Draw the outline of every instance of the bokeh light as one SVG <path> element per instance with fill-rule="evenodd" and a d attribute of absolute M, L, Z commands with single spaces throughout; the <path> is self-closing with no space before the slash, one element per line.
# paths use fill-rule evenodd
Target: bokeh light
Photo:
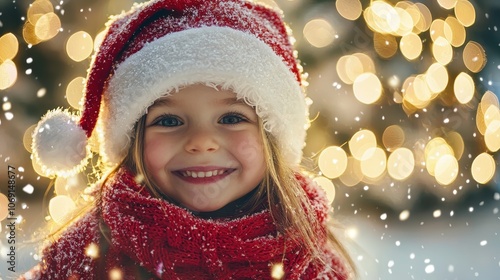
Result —
<path fill-rule="evenodd" d="M 385 148 L 389 151 L 393 151 L 403 145 L 405 141 L 405 134 L 403 129 L 398 125 L 391 125 L 384 130 L 382 137 L 382 141 Z"/>
<path fill-rule="evenodd" d="M 7 60 L 11 60 L 15 57 L 17 53 L 19 48 L 19 44 L 16 36 L 12 33 L 8 33 L 0 37 L 0 63 L 1 63 Z"/>
<path fill-rule="evenodd" d="M 360 17 L 360 16 L 362 12 L 362 5 L 360 1 L 358 0 L 337 0 L 335 3 L 336 9 L 340 15 L 346 19 L 351 20 L 355 20 Z"/>
<path fill-rule="evenodd" d="M 72 218 L 73 213 L 76 209 L 76 205 L 74 201 L 70 197 L 63 195 L 59 195 L 52 198 L 49 202 L 49 213 L 51 217 L 54 222 L 60 225 L 64 224 Z"/>
<path fill-rule="evenodd" d="M 385 151 L 378 147 L 370 148 L 365 154 L 370 155 L 365 157 L 360 163 L 361 173 L 362 171 L 363 175 L 372 179 L 376 179 L 382 175 L 386 169 L 387 164 Z"/>
<path fill-rule="evenodd" d="M 334 201 L 336 192 L 335 191 L 335 187 L 332 181 L 326 177 L 320 176 L 313 179 L 314 183 L 315 182 L 325 191 L 328 203 L 329 203 L 330 206 L 333 202 Z"/>
<path fill-rule="evenodd" d="M 34 31 L 36 36 L 42 41 L 46 41 L 51 39 L 57 35 L 61 27 L 61 23 L 59 17 L 54 13 L 49 13 L 45 14 L 39 18 L 35 25 Z"/>
<path fill-rule="evenodd" d="M 376 75 L 372 73 L 367 72 L 360 75 L 354 80 L 353 87 L 353 91 L 356 99 L 365 104 L 371 104 L 377 101 L 381 97 L 382 93 L 382 85 L 380 81 Z"/>
<path fill-rule="evenodd" d="M 495 161 L 491 155 L 487 153 L 480 153 L 474 160 L 471 167 L 471 172 L 474 180 L 481 184 L 485 184 L 489 182 L 493 178 L 496 169 L 496 165 Z"/>
<path fill-rule="evenodd" d="M 412 174 L 415 167 L 415 159 L 412 151 L 406 148 L 398 148 L 391 153 L 388 158 L 387 163 L 388 174 L 393 178 L 397 180 L 404 180 Z"/>
<path fill-rule="evenodd" d="M 28 152 L 31 152 L 32 150 L 32 136 L 33 132 L 36 127 L 36 124 L 32 125 L 25 131 L 25 132 L 23 136 L 23 144 L 25 148 Z"/>
<path fill-rule="evenodd" d="M 470 27 L 471 26 L 475 23 L 476 17 L 475 9 L 471 2 L 467 0 L 458 0 L 455 6 L 454 12 L 456 17 L 460 22 L 460 23 L 466 27 Z"/>
<path fill-rule="evenodd" d="M 462 136 L 458 133 L 455 131 L 449 131 L 444 137 L 444 138 L 446 142 L 452 149 L 454 153 L 455 158 L 458 160 L 462 157 L 465 147 L 464 141 Z"/>
<path fill-rule="evenodd" d="M 433 42 L 434 42 L 440 37 L 446 38 L 445 37 L 445 26 L 448 24 L 442 19 L 436 19 L 431 23 L 430 28 L 430 36 Z"/>
<path fill-rule="evenodd" d="M 500 120 L 500 110 L 499 101 L 495 94 L 489 91 L 488 91 L 482 96 L 480 104 L 479 102 L 478 109 L 476 115 L 476 125 L 479 132 L 483 135 L 485 135 L 489 125 L 496 121 Z M 495 131 L 494 127 L 490 129 L 490 136 L 495 134 L 491 134 L 491 132 Z M 489 139 L 488 142 L 492 139 Z"/>
<path fill-rule="evenodd" d="M 442 64 L 438 63 L 433 63 L 429 68 L 426 73 L 424 77 L 428 87 L 432 93 L 437 94 L 435 93 L 440 93 L 445 90 L 445 89 L 448 84 L 448 79 L 449 79 L 447 70 Z"/>
<path fill-rule="evenodd" d="M 459 47 L 465 42 L 466 38 L 466 31 L 464 27 L 455 17 L 450 16 L 448 17 L 447 17 L 445 21 L 444 32 L 445 37 L 450 43 L 453 47 Z"/>
<path fill-rule="evenodd" d="M 31 3 L 27 12 L 27 18 L 30 23 L 34 25 L 37 23 L 37 22 L 43 15 L 54 12 L 54 8 L 52 4 L 49 0 L 37 0 L 32 3 Z"/>
<path fill-rule="evenodd" d="M 95 243 L 90 243 L 85 249 L 85 255 L 91 258 L 92 259 L 97 259 L 99 256 L 99 245 Z"/>
<path fill-rule="evenodd" d="M 304 36 L 309 43 L 315 47 L 319 48 L 323 48 L 331 44 L 334 39 L 335 31 L 333 27 L 327 20 L 323 19 L 313 19 L 306 24 L 303 30 Z"/>
<path fill-rule="evenodd" d="M 409 33 L 409 34 L 403 36 L 400 41 L 400 49 L 403 55 L 409 60 L 414 60 L 418 58 L 422 52 L 423 46 L 421 39 L 417 34 L 413 33 Z"/>
<path fill-rule="evenodd" d="M 430 175 L 435 176 L 435 169 L 439 161 L 443 156 L 447 155 L 454 156 L 453 150 L 444 139 L 440 137 L 436 137 L 428 142 L 425 148 L 424 152 L 426 169 Z"/>
<path fill-rule="evenodd" d="M 487 126 L 484 137 L 486 146 L 490 152 L 497 152 L 500 148 L 500 118 L 499 120 L 495 120 L 493 121 Z"/>
<path fill-rule="evenodd" d="M 372 156 L 370 152 L 374 151 L 370 148 L 377 148 L 377 142 L 375 134 L 369 130 L 362 130 L 355 133 L 351 138 L 348 143 L 349 149 L 353 157 L 358 160 L 363 160 Z"/>
<path fill-rule="evenodd" d="M 355 158 L 351 156 L 350 155 L 347 159 L 347 167 L 345 171 L 339 178 L 342 183 L 346 186 L 348 187 L 352 187 L 356 185 L 362 181 L 364 176 L 363 177 L 363 173 L 361 169 L 361 165 L 360 161 Z"/>
<path fill-rule="evenodd" d="M 283 279 L 284 275 L 285 277 L 285 272 L 283 263 L 275 263 L 277 264 L 273 264 L 271 270 L 271 275 L 272 279 L 276 280 Z"/>
<path fill-rule="evenodd" d="M 73 200 L 77 200 L 84 188 L 87 184 L 87 181 L 82 173 L 80 173 L 66 178 L 64 177 L 57 177 L 54 186 L 54 190 L 57 195 L 64 195 L 69 197 Z"/>
<path fill-rule="evenodd" d="M 415 26 L 414 30 L 418 32 L 419 33 L 425 32 L 430 29 L 430 27 L 432 23 L 432 14 L 428 7 L 425 4 L 418 2 L 416 4 L 415 2 L 415 7 L 419 10 L 420 14 L 419 20 L 418 21 Z"/>
<path fill-rule="evenodd" d="M 80 101 L 82 100 L 84 88 L 84 84 L 85 78 L 81 77 L 76 77 L 69 83 L 66 89 L 66 97 L 67 101 L 72 107 L 76 109 L 80 109 L 81 105 Z"/>
<path fill-rule="evenodd" d="M 374 33 L 373 39 L 374 47 L 375 50 L 379 56 L 383 58 L 388 59 L 394 56 L 397 52 L 398 48 L 398 44 L 396 38 L 392 35 L 390 34 Z"/>
<path fill-rule="evenodd" d="M 462 104 L 466 104 L 471 101 L 474 96 L 475 90 L 475 84 L 471 76 L 464 72 L 460 72 L 455 79 L 454 84 L 454 92 L 455 96 L 460 103 Z"/>
<path fill-rule="evenodd" d="M 324 149 L 321 153 L 318 160 L 318 165 L 323 175 L 329 178 L 336 178 L 343 174 L 346 169 L 347 165 L 347 155 L 345 151 L 341 147 L 335 146 L 331 146 Z"/>
<path fill-rule="evenodd" d="M 405 221 L 409 219 L 410 215 L 410 211 L 408 210 L 404 210 L 400 212 L 399 216 L 399 220 L 401 221 Z"/>
<path fill-rule="evenodd" d="M 463 60 L 466 67 L 472 72 L 477 73 L 481 71 L 485 67 L 487 60 L 485 51 L 483 47 L 478 43 L 473 41 L 469 41 L 466 45 L 463 51 Z"/>
<path fill-rule="evenodd" d="M 434 42 L 432 48 L 432 52 L 434 57 L 437 61 L 443 65 L 446 65 L 451 62 L 451 61 L 453 57 L 453 51 L 452 47 L 448 41 L 443 37 L 438 37 Z"/>
<path fill-rule="evenodd" d="M 434 171 L 435 177 L 438 183 L 442 185 L 448 185 L 455 181 L 459 171 L 458 161 L 453 155 L 449 154 L 445 154 L 439 158 L 435 165 Z"/>
<path fill-rule="evenodd" d="M 12 60 L 5 60 L 7 61 L 3 61 L 0 65 L 0 90 L 4 90 L 10 87 L 16 82 L 17 78 L 17 68 L 15 64 Z"/>
<path fill-rule="evenodd" d="M 101 44 L 104 39 L 106 32 L 106 30 L 103 30 L 97 34 L 94 39 L 94 52 L 97 52 L 98 48 Z"/>
<path fill-rule="evenodd" d="M 55 37 L 61 30 L 61 22 L 59 16 L 54 13 L 54 8 L 52 4 L 49 0 L 38 0 L 30 4 L 27 14 L 27 20 L 23 28 L 23 37 L 27 44 L 35 45 L 41 42 L 49 40 Z"/>
<path fill-rule="evenodd" d="M 437 1 L 441 7 L 442 7 L 449 10 L 454 8 L 457 2 L 457 0 L 437 0 Z"/>
<path fill-rule="evenodd" d="M 336 65 L 336 69 L 340 79 L 347 84 L 353 84 L 356 79 L 362 74 L 367 73 L 374 73 L 376 72 L 374 63 L 372 59 L 367 55 L 363 53 L 355 53 L 352 55 L 346 55 L 339 58 Z"/>
<path fill-rule="evenodd" d="M 401 21 L 400 17 L 397 11 L 389 4 L 383 1 L 373 1 L 370 6 L 366 8 L 364 12 L 364 16 L 365 20 L 370 28 L 374 31 L 378 33 L 385 34 L 395 34 L 400 27 Z"/>
<path fill-rule="evenodd" d="M 114 268 L 109 271 L 109 276 L 110 280 L 122 280 L 123 278 L 123 273 L 121 269 L 117 268 Z"/>
<path fill-rule="evenodd" d="M 66 44 L 66 51 L 69 57 L 73 60 L 77 62 L 84 60 L 90 56 L 94 48 L 94 46 L 92 38 L 87 32 L 83 31 L 78 31 L 70 36 Z"/>
<path fill-rule="evenodd" d="M 27 21 L 23 27 L 23 38 L 25 41 L 27 43 L 31 45 L 35 45 L 41 42 L 43 41 L 39 38 L 37 36 L 35 33 L 35 25 L 33 24 L 29 21 Z"/>
<path fill-rule="evenodd" d="M 7 196 L 6 196 L 2 193 L 0 193 L 0 221 L 2 221 L 8 217 L 8 204 L 9 202 Z"/>

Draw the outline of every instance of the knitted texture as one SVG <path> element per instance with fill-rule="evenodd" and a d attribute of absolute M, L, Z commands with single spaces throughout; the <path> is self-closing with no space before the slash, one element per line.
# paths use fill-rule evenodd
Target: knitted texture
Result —
<path fill-rule="evenodd" d="M 98 211 L 92 211 L 63 235 L 60 239 L 45 250 L 41 270 L 35 279 L 66 279 L 70 276 L 77 276 L 81 279 L 103 279 L 101 274 L 120 270 L 124 275 L 124 279 L 271 279 L 271 271 L 273 264 L 283 263 L 286 279 L 347 279 L 345 267 L 325 238 L 327 210 L 324 194 L 316 185 L 301 176 L 297 177 L 309 197 L 317 218 L 317 222 L 322 228 L 319 233 L 321 237 L 325 237 L 318 247 L 323 249 L 325 264 L 311 261 L 302 245 L 287 239 L 277 231 L 270 212 L 266 210 L 236 219 L 220 220 L 202 219 L 194 216 L 189 212 L 162 199 L 152 197 L 143 186 L 136 184 L 132 175 L 122 168 L 104 187 L 102 201 L 102 219 L 109 229 L 110 243 L 106 255 L 94 260 L 85 254 L 85 248 L 100 242 L 98 224 L 99 218 Z M 106 272 L 99 270 L 98 262 L 105 262 Z"/>

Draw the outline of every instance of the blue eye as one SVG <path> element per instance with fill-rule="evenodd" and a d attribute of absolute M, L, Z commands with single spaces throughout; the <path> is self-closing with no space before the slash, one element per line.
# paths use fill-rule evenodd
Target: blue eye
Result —
<path fill-rule="evenodd" d="M 233 124 L 237 124 L 241 122 L 246 121 L 246 119 L 240 115 L 235 113 L 231 113 L 221 117 L 219 123 L 223 124 L 227 124 L 231 125 Z"/>
<path fill-rule="evenodd" d="M 172 116 L 166 115 L 168 116 L 163 116 L 158 119 L 154 124 L 159 126 L 172 127 L 179 126 L 183 124 L 183 122 L 178 118 L 174 116 Z"/>

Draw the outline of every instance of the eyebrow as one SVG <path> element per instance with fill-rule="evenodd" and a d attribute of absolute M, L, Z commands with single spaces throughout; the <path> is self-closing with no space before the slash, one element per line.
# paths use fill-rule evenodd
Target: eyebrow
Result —
<path fill-rule="evenodd" d="M 150 108 L 158 106 L 170 106 L 175 105 L 175 101 L 170 98 L 166 97 L 164 97 L 157 99 L 150 107 Z"/>
<path fill-rule="evenodd" d="M 225 98 L 219 101 L 218 103 L 226 105 L 238 105 L 240 104 L 247 105 L 247 104 L 242 98 L 238 99 L 234 97 L 227 97 L 229 98 Z"/>
<path fill-rule="evenodd" d="M 217 101 L 218 104 L 227 105 L 247 105 L 247 104 L 242 98 L 238 99 L 234 97 L 228 97 Z M 160 98 L 153 103 L 149 108 L 152 108 L 158 106 L 175 106 L 176 102 L 172 99 L 167 97 L 162 97 L 164 98 Z"/>

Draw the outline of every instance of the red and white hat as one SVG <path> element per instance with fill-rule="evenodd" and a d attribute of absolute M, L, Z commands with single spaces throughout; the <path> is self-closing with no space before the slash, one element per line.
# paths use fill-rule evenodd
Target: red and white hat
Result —
<path fill-rule="evenodd" d="M 47 176 L 57 175 L 66 176 L 77 171 L 86 164 L 90 151 L 87 139 L 97 133 L 100 154 L 105 164 L 112 166 L 122 162 L 129 148 L 131 135 L 134 125 L 157 98 L 175 93 L 181 87 L 198 83 L 218 86 L 235 92 L 237 97 L 255 108 L 257 114 L 263 121 L 265 130 L 275 136 L 288 162 L 295 165 L 300 162 L 308 122 L 308 109 L 301 78 L 301 69 L 295 58 L 288 31 L 279 13 L 266 7 L 242 0 L 155 0 L 142 4 L 136 5 L 128 12 L 115 17 L 108 22 L 106 35 L 92 61 L 87 77 L 82 113 L 78 116 L 60 109 L 48 112 L 39 123 L 33 134 L 33 157 L 42 167 Z"/>

